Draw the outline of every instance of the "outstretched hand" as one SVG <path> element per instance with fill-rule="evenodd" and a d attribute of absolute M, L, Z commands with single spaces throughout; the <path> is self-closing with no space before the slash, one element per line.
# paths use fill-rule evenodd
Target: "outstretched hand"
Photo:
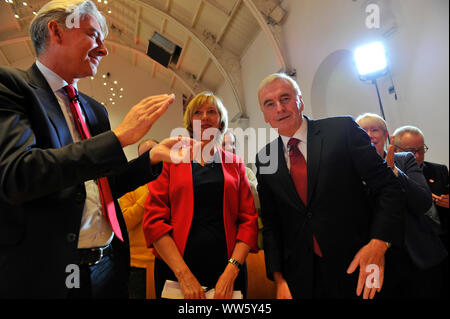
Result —
<path fill-rule="evenodd" d="M 360 249 L 354 258 L 347 270 L 348 275 L 349 274 L 353 273 L 359 265 L 359 277 L 356 292 L 357 296 L 360 296 L 364 287 L 363 299 L 373 299 L 376 292 L 380 292 L 382 287 L 384 278 L 385 252 L 387 248 L 386 243 L 377 239 L 372 239 L 369 243 Z"/>
<path fill-rule="evenodd" d="M 123 148 L 124 147 L 133 144 L 140 140 L 150 129 L 152 126 L 167 109 L 170 104 L 174 102 L 175 98 L 174 94 L 166 95 L 168 94 L 162 94 L 164 95 L 151 96 L 144 99 L 134 106 L 131 109 L 125 117 L 121 124 L 113 131 L 116 135 Z"/>

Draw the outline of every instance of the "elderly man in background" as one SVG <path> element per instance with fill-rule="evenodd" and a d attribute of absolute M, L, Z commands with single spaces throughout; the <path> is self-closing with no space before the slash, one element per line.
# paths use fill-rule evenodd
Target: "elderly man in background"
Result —
<path fill-rule="evenodd" d="M 448 252 L 449 203 L 449 172 L 447 166 L 441 164 L 425 161 L 425 154 L 429 148 L 425 143 L 424 133 L 417 127 L 408 125 L 396 129 L 392 137 L 391 145 L 392 143 L 398 152 L 410 152 L 414 154 L 417 161 L 422 170 L 429 187 L 432 193 L 433 205 L 428 215 L 436 221 L 440 223 L 437 230 L 442 241 Z M 441 288 L 437 287 L 440 291 L 439 296 L 444 298 L 449 296 L 448 287 L 449 280 L 448 277 L 448 256 L 441 265 L 443 276 L 443 284 Z"/>

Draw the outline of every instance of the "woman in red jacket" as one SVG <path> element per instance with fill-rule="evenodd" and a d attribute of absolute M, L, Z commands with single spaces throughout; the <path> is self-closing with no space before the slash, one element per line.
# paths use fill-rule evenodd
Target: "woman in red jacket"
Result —
<path fill-rule="evenodd" d="M 155 296 L 160 297 L 165 281 L 170 280 L 178 281 L 185 298 L 205 298 L 205 293 L 202 287 L 215 288 L 215 298 L 227 299 L 232 297 L 233 290 L 240 290 L 246 297 L 247 279 L 245 260 L 249 252 L 257 252 L 257 216 L 242 159 L 220 148 L 221 139 L 228 126 L 227 113 L 220 99 L 209 92 L 202 92 L 189 103 L 184 118 L 184 125 L 194 139 L 202 141 L 202 152 L 194 152 L 194 159 L 188 163 L 164 165 L 160 177 L 149 185 L 149 192 L 143 224 L 147 245 L 155 248 Z"/>

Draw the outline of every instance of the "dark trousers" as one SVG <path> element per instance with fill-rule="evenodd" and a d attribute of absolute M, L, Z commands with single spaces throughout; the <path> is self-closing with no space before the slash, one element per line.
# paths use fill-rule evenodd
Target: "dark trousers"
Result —
<path fill-rule="evenodd" d="M 97 264 L 92 266 L 84 265 L 80 265 L 80 287 L 71 289 L 68 296 L 71 299 L 128 299 L 128 291 L 127 284 L 120 279 L 124 276 L 117 276 L 113 256 L 106 256 Z"/>
<path fill-rule="evenodd" d="M 345 270 L 336 268 L 334 264 L 330 264 L 325 257 L 320 257 L 313 253 L 313 299 L 350 299 L 361 298 L 356 295 L 357 282 L 359 275 L 359 268 L 356 269 L 355 272 L 349 275 Z"/>
<path fill-rule="evenodd" d="M 384 283 L 379 298 L 386 299 L 432 299 L 441 298 L 441 294 L 443 282 L 442 264 L 426 269 L 420 269 L 414 265 L 406 250 L 393 247 L 386 252 L 385 274 Z"/>
<path fill-rule="evenodd" d="M 146 299 L 146 280 L 147 282 L 146 275 L 147 269 L 145 268 L 131 267 L 130 271 L 129 288 L 129 298 L 132 299 Z"/>

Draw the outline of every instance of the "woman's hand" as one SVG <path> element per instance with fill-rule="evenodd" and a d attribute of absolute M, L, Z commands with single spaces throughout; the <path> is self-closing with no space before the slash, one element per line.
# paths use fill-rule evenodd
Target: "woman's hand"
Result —
<path fill-rule="evenodd" d="M 216 284 L 215 289 L 214 299 L 232 299 L 233 292 L 234 288 L 234 282 L 239 273 L 239 269 L 235 266 L 229 263 L 225 269 L 225 270 L 219 278 Z"/>
<path fill-rule="evenodd" d="M 200 284 L 196 278 L 192 273 L 191 271 L 187 270 L 178 278 L 181 290 L 182 290 L 185 299 L 206 299 L 204 291 Z"/>

